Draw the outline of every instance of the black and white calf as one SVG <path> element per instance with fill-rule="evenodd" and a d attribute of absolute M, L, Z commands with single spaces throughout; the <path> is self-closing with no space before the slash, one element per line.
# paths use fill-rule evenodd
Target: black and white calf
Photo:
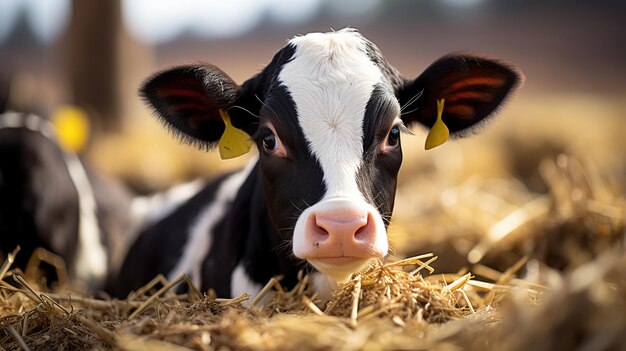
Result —
<path fill-rule="evenodd" d="M 131 228 L 130 203 L 131 197 L 122 186 L 86 167 L 76 155 L 62 150 L 57 141 L 53 126 L 49 121 L 34 114 L 7 112 L 0 115 L 0 254 L 7 254 L 19 245 L 21 249 L 14 265 L 23 269 L 34 250 L 40 246 L 62 257 L 66 262 L 70 277 L 88 284 L 92 289 L 102 289 L 111 269 L 120 265 L 127 246 L 128 232 Z M 55 274 L 49 274 L 48 279 L 53 278 Z"/>
<path fill-rule="evenodd" d="M 163 123 L 190 143 L 205 147 L 215 146 L 226 128 L 219 110 L 228 112 L 234 126 L 248 133 L 258 148 L 259 156 L 242 171 L 224 176 L 210 184 L 141 234 L 130 250 L 119 276 L 117 295 L 123 295 L 140 286 L 160 272 L 172 278 L 186 272 L 203 289 L 214 288 L 219 296 L 233 296 L 245 292 L 253 294 L 274 275 L 283 274 L 285 284 L 294 284 L 298 270 L 308 267 L 315 272 L 314 283 L 320 292 L 335 282 L 344 281 L 373 259 L 385 256 L 388 251 L 386 229 L 393 210 L 397 173 L 402 161 L 400 134 L 416 123 L 431 128 L 437 117 L 437 99 L 446 98 L 443 119 L 453 137 L 466 135 L 491 116 L 510 91 L 519 84 L 522 75 L 513 67 L 490 59 L 469 55 L 451 55 L 440 58 L 415 79 L 405 79 L 383 57 L 378 48 L 355 30 L 345 29 L 337 32 L 309 34 L 292 38 L 260 73 L 239 86 L 228 75 L 212 65 L 204 64 L 180 66 L 156 74 L 145 83 L 141 92 Z"/>

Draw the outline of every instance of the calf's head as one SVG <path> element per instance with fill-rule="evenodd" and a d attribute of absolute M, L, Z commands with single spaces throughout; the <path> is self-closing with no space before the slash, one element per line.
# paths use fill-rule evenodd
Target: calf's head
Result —
<path fill-rule="evenodd" d="M 415 79 L 405 79 L 383 57 L 377 47 L 354 30 L 346 29 L 330 33 L 315 33 L 293 38 L 261 72 L 240 86 L 218 68 L 207 64 L 179 66 L 159 73 L 148 79 L 140 91 L 163 122 L 191 143 L 206 147 L 215 146 L 227 128 L 222 117 L 227 113 L 233 125 L 249 134 L 258 147 L 267 209 L 274 227 L 282 240 L 292 240 L 293 254 L 335 280 L 343 281 L 373 258 L 383 257 L 389 251 L 386 230 L 393 208 L 397 174 L 402 161 L 400 134 L 417 123 L 429 128 L 435 123 L 437 115 L 436 99 L 446 99 L 442 117 L 452 136 L 463 136 L 490 117 L 522 77 L 516 69 L 497 61 L 470 55 L 451 55 L 440 58 Z"/>

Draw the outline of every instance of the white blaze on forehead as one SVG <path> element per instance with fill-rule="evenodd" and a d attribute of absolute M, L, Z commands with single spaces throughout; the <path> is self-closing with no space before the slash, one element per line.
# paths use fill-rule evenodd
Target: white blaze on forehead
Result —
<path fill-rule="evenodd" d="M 321 165 L 327 190 L 326 197 L 344 196 L 362 198 L 355 179 L 356 174 L 362 162 L 363 148 L 363 120 L 367 104 L 376 84 L 382 80 L 382 73 L 366 53 L 366 41 L 358 32 L 351 30 L 342 30 L 338 32 L 326 33 L 314 33 L 292 39 L 290 43 L 296 47 L 293 59 L 282 68 L 279 79 L 287 88 L 293 98 L 301 127 L 311 150 Z"/>

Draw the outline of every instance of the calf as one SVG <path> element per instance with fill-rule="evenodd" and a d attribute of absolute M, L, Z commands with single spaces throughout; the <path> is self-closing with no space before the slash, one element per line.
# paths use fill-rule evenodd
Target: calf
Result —
<path fill-rule="evenodd" d="M 140 234 L 127 256 L 119 277 L 117 295 L 123 296 L 161 272 L 171 279 L 186 272 L 201 289 L 214 288 L 219 296 L 234 296 L 244 292 L 255 294 L 272 276 L 283 275 L 285 284 L 294 285 L 298 271 L 306 267 L 314 271 L 314 286 L 321 292 L 366 266 L 370 260 L 384 257 L 389 252 L 386 231 L 393 209 L 397 174 L 402 161 L 400 134 L 415 124 L 431 127 L 440 119 L 455 137 L 469 134 L 490 117 L 512 89 L 519 84 L 522 75 L 513 67 L 490 59 L 469 55 L 449 55 L 438 60 L 415 79 L 406 79 L 384 59 L 378 48 L 355 30 L 345 29 L 337 32 L 308 34 L 291 39 L 261 72 L 240 86 L 217 67 L 207 64 L 185 65 L 160 72 L 147 80 L 140 92 L 163 123 L 185 141 L 207 149 L 218 144 L 227 157 L 235 148 L 245 152 L 245 140 L 235 140 L 243 130 L 256 145 L 259 155 L 243 170 L 219 178 Z M 445 99 L 441 117 L 437 117 L 437 99 Z"/>
<path fill-rule="evenodd" d="M 103 288 L 105 280 L 111 269 L 120 265 L 124 253 L 125 239 L 132 222 L 130 216 L 130 195 L 119 185 L 86 167 L 75 154 L 61 150 L 54 129 L 49 121 L 34 114 L 7 112 L 0 115 L 0 254 L 6 254 L 19 245 L 21 249 L 14 265 L 23 269 L 34 250 L 40 246 L 62 257 L 66 262 L 70 276 L 88 284 L 90 288 Z M 49 272 L 47 279 L 54 278 L 54 274 Z"/>

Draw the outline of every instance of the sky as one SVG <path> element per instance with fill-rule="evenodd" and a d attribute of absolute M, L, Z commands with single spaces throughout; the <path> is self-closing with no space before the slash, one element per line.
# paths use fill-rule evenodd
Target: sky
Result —
<path fill-rule="evenodd" d="M 269 19 L 276 25 L 301 23 L 312 19 L 324 9 L 329 12 L 350 17 L 374 16 L 384 0 L 299 0 L 295 1 L 273 0 L 185 0 L 182 7 L 180 2 L 168 0 L 122 0 L 122 13 L 125 26 L 134 37 L 143 42 L 153 44 L 161 44 L 175 39 L 183 34 L 190 34 L 202 38 L 225 38 L 238 36 L 250 32 L 265 19 Z M 29 27 L 37 39 L 44 43 L 49 43 L 57 39 L 67 25 L 70 14 L 70 0 L 3 0 L 0 4 L 0 46 L 9 36 L 15 27 L 20 16 L 25 16 Z M 441 0 L 441 3 L 451 7 L 465 7 L 478 6 L 486 0 Z"/>

